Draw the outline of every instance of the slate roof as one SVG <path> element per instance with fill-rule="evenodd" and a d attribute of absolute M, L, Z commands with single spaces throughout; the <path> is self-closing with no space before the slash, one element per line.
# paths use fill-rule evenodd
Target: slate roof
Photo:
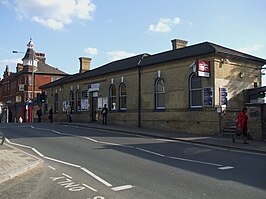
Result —
<path fill-rule="evenodd" d="M 35 53 L 33 49 L 29 48 L 27 48 L 27 50 L 23 58 L 21 59 L 23 60 L 28 59 L 29 60 L 30 59 L 31 61 L 34 56 L 35 58 Z"/>
<path fill-rule="evenodd" d="M 39 74 L 56 75 L 60 76 L 64 76 L 68 75 L 68 74 L 46 63 L 42 62 L 38 62 L 37 66 L 37 70 L 33 73 Z M 32 72 L 31 69 L 29 71 L 24 69 L 15 74 L 18 75 L 16 76 L 23 74 L 30 73 Z"/>
<path fill-rule="evenodd" d="M 60 85 L 64 83 L 90 78 L 110 73 L 115 72 L 126 70 L 127 70 L 138 67 L 138 64 L 140 64 L 140 60 L 145 56 L 148 56 L 148 54 L 142 54 L 135 56 L 116 61 L 109 63 L 95 69 L 82 73 L 78 73 L 67 77 L 61 78 L 61 79 L 42 86 L 40 87 L 41 89 L 45 88 L 49 88 L 51 87 Z"/>
<path fill-rule="evenodd" d="M 44 63 L 40 62 L 39 62 L 37 67 L 37 71 L 35 73 L 49 74 L 62 75 L 66 75 L 68 74 L 60 70 L 59 69 L 49 65 L 49 64 Z"/>
<path fill-rule="evenodd" d="M 160 53 L 150 56 L 143 60 L 142 65 L 143 66 L 144 66 L 161 63 L 171 61 L 182 59 L 199 56 L 214 54 L 220 54 L 226 56 L 234 56 L 263 63 L 266 64 L 266 60 L 256 57 L 224 47 L 223 47 L 219 45 L 208 42 L 204 42 L 198 44 L 189 46 L 187 47 L 174 50 L 172 50 Z"/>
<path fill-rule="evenodd" d="M 115 72 L 132 69 L 139 67 L 145 67 L 151 65 L 177 60 L 193 57 L 197 57 L 205 55 L 210 55 L 215 54 L 225 56 L 232 56 L 242 58 L 248 60 L 255 61 L 263 65 L 266 64 L 266 60 L 234 50 L 215 44 L 208 42 L 205 42 L 197 44 L 174 50 L 171 50 L 156 54 L 152 55 L 146 54 L 146 53 L 120 60 L 109 63 L 92 70 L 81 73 L 83 74 L 78 73 L 61 79 L 42 86 L 41 88 L 48 88 L 60 85 L 67 82 L 75 81 L 102 75 L 110 73 Z"/>

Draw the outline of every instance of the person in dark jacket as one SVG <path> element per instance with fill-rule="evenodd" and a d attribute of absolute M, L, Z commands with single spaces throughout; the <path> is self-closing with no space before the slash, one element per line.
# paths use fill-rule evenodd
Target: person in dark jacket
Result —
<path fill-rule="evenodd" d="M 42 111 L 41 107 L 39 107 L 36 113 L 36 114 L 38 117 L 38 121 L 40 124 L 42 115 Z"/>
<path fill-rule="evenodd" d="M 49 117 L 51 124 L 53 121 L 53 110 L 52 105 L 49 111 Z"/>
<path fill-rule="evenodd" d="M 104 106 L 101 112 L 102 116 L 102 124 L 105 125 L 107 124 L 107 117 L 108 109 L 106 104 L 104 104 Z"/>

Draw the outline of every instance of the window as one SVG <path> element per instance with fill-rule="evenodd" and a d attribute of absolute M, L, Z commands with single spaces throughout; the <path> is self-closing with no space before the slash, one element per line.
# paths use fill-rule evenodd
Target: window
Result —
<path fill-rule="evenodd" d="M 28 76 L 25 76 L 25 85 L 28 85 Z M 31 80 L 30 79 L 30 81 L 31 81 Z"/>
<path fill-rule="evenodd" d="M 81 111 L 81 94 L 80 90 L 77 90 L 76 93 L 76 111 Z"/>
<path fill-rule="evenodd" d="M 158 109 L 165 109 L 165 84 L 163 79 L 162 78 L 158 78 L 155 83 L 155 108 Z"/>
<path fill-rule="evenodd" d="M 110 109 L 111 110 L 116 110 L 116 89 L 114 85 L 111 85 L 109 89 L 110 107 L 109 105 Z"/>
<path fill-rule="evenodd" d="M 74 109 L 74 92 L 72 91 L 70 91 L 70 96 L 69 94 L 70 98 L 69 101 L 70 103 L 69 104 L 71 109 L 71 113 Z"/>
<path fill-rule="evenodd" d="M 58 112 L 58 93 L 55 93 L 54 98 L 54 112 Z"/>
<path fill-rule="evenodd" d="M 195 75 L 197 74 L 193 73 L 192 73 L 189 79 L 189 86 L 190 92 L 189 90 L 190 96 L 190 101 L 189 99 L 190 104 L 190 108 L 201 108 L 202 106 L 202 91 L 201 78 Z"/>
<path fill-rule="evenodd" d="M 28 99 L 28 93 L 26 92 L 24 92 L 24 101 L 25 103 Z"/>
<path fill-rule="evenodd" d="M 31 92 L 29 92 L 29 99 L 33 99 L 33 93 Z"/>
<path fill-rule="evenodd" d="M 126 110 L 127 108 L 127 89 L 125 84 L 123 82 L 120 86 L 119 99 L 120 110 Z"/>

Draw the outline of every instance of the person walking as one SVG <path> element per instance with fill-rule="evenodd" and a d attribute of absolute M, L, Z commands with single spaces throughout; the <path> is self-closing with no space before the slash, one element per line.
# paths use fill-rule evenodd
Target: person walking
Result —
<path fill-rule="evenodd" d="M 102 116 L 102 124 L 105 125 L 107 124 L 107 117 L 108 109 L 106 104 L 104 104 L 104 106 L 101 112 Z"/>
<path fill-rule="evenodd" d="M 39 107 L 36 113 L 36 114 L 38 117 L 38 123 L 41 123 L 42 112 L 41 107 Z"/>
<path fill-rule="evenodd" d="M 49 111 L 49 118 L 51 123 L 53 123 L 53 110 L 52 105 Z"/>
<path fill-rule="evenodd" d="M 245 140 L 247 140 L 248 132 L 247 134 L 248 130 L 248 122 L 247 109 L 245 106 L 239 114 L 237 120 L 237 131 L 241 133 L 238 134 L 237 132 L 232 138 L 233 142 L 235 142 L 236 138 L 242 134 L 243 138 L 243 142 L 244 144 L 248 144 L 249 143 Z"/>

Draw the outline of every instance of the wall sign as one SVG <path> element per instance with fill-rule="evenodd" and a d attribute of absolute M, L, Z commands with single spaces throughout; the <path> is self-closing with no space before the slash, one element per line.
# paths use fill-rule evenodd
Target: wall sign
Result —
<path fill-rule="evenodd" d="M 198 76 L 201 77 L 210 77 L 210 63 L 209 61 L 199 60 L 197 62 L 197 66 Z"/>
<path fill-rule="evenodd" d="M 22 97 L 20 96 L 16 96 L 16 103 L 18 103 L 22 101 Z"/>
<path fill-rule="evenodd" d="M 19 91 L 24 91 L 24 84 L 19 84 Z"/>
<path fill-rule="evenodd" d="M 94 84 L 88 85 L 88 88 L 89 92 L 98 91 L 99 91 L 100 85 L 100 83 L 96 83 Z"/>
<path fill-rule="evenodd" d="M 89 94 L 88 96 L 88 90 L 84 90 L 83 92 L 82 90 L 82 96 L 83 100 L 84 98 L 88 98 Z"/>
<path fill-rule="evenodd" d="M 220 101 L 220 105 L 227 105 L 228 99 L 228 89 L 224 87 L 225 88 L 219 88 Z"/>
<path fill-rule="evenodd" d="M 211 87 L 206 87 L 204 88 L 203 89 L 203 105 L 206 106 L 213 106 L 213 88 Z"/>

